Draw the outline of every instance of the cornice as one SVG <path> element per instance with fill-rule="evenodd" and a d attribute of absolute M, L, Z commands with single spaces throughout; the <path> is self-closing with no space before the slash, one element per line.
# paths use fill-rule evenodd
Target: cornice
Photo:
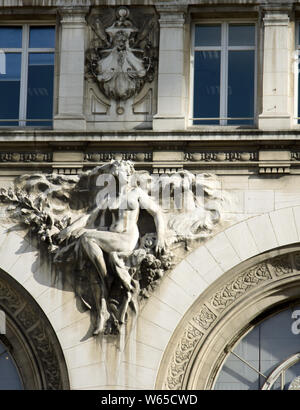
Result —
<path fill-rule="evenodd" d="M 124 142 L 128 143 L 143 142 L 161 142 L 165 141 L 169 142 L 174 141 L 178 142 L 191 141 L 211 142 L 215 143 L 220 142 L 258 142 L 262 141 L 283 142 L 295 142 L 299 141 L 300 129 L 280 130 L 272 130 L 264 131 L 256 129 L 238 129 L 220 127 L 216 129 L 207 128 L 201 129 L 194 129 L 171 131 L 138 130 L 122 131 L 80 131 L 72 130 L 68 131 L 50 130 L 40 130 L 10 129 L 0 131 L 0 146 L 6 143 L 40 143 L 51 142 L 56 143 L 67 142 L 65 143 L 73 142 L 85 144 L 96 142 Z"/>
<path fill-rule="evenodd" d="M 78 7 L 103 6 L 114 6 L 125 5 L 129 6 L 140 5 L 155 5 L 158 7 L 180 7 L 192 5 L 243 5 L 247 4 L 252 5 L 260 5 L 275 7 L 280 7 L 289 4 L 298 4 L 300 0 L 289 0 L 285 1 L 273 0 L 221 0 L 163 0 L 159 1 L 151 0 L 144 1 L 140 0 L 131 0 L 125 2 L 122 0 L 48 0 L 0 0 L 0 7 L 8 8 L 13 7 L 71 7 L 74 9 Z"/>
<path fill-rule="evenodd" d="M 87 142 L 73 140 L 55 141 L 52 137 L 51 141 L 25 143 L 21 142 L 0 142 L 0 173 L 15 172 L 19 173 L 23 170 L 40 169 L 48 172 L 52 169 L 61 174 L 79 174 L 82 170 L 105 164 L 114 159 L 131 160 L 137 168 L 150 170 L 154 173 L 172 173 L 179 169 L 188 169 L 194 172 L 206 170 L 212 170 L 218 174 L 263 174 L 267 175 L 300 174 L 300 144 L 298 139 L 290 140 L 267 141 L 256 139 L 231 141 L 225 138 L 217 140 L 201 140 L 198 134 L 198 139 L 193 140 L 187 137 L 179 142 L 174 139 L 168 141 L 160 135 L 160 141 L 154 137 L 138 141 L 122 138 L 120 134 L 116 140 L 95 140 Z"/>

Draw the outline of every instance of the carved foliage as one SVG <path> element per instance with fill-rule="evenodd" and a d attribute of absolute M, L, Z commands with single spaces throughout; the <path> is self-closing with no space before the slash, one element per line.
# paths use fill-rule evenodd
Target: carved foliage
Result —
<path fill-rule="evenodd" d="M 293 268 L 290 255 L 282 255 L 272 259 L 272 263 L 269 266 L 270 271 L 277 276 L 282 276 L 293 272 Z M 295 254 L 296 255 L 292 258 L 296 261 L 298 259 L 297 256 L 299 257 L 299 254 Z"/>
<path fill-rule="evenodd" d="M 260 282 L 266 281 L 271 279 L 271 275 L 266 264 L 264 263 L 256 266 L 252 268 L 244 273 L 240 275 L 233 281 L 228 284 L 215 294 L 213 298 L 210 301 L 211 305 L 216 309 L 220 311 L 224 309 L 242 295 L 249 289 L 260 284 Z"/>
<path fill-rule="evenodd" d="M 203 305 L 201 309 L 199 314 L 193 317 L 193 321 L 199 326 L 206 330 L 208 329 L 215 320 L 217 316 L 205 305 Z"/>
<path fill-rule="evenodd" d="M 176 390 L 180 389 L 186 369 L 192 354 L 195 348 L 199 341 L 203 336 L 202 332 L 190 323 L 185 331 L 183 336 L 178 344 L 175 352 L 173 358 L 172 362 L 169 368 L 165 389 Z"/>

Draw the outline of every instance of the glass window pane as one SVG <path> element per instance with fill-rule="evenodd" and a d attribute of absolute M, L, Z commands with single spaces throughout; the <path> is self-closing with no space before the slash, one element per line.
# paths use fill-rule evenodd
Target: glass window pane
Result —
<path fill-rule="evenodd" d="M 6 27 L 2 26 L 1 28 L 0 26 L 0 48 L 22 48 L 22 27 L 16 26 L 18 27 Z"/>
<path fill-rule="evenodd" d="M 6 352 L 6 348 L 0 342 L 0 390 L 19 390 L 23 389 L 22 385 L 17 369 L 13 360 L 8 352 Z"/>
<path fill-rule="evenodd" d="M 259 389 L 259 383 L 258 374 L 246 364 L 240 360 L 235 355 L 230 354 L 227 359 L 218 377 L 214 387 L 215 390 L 255 390 Z M 259 329 L 255 328 L 245 337 L 233 351 L 245 360 L 252 366 L 255 368 L 259 368 Z"/>
<path fill-rule="evenodd" d="M 300 123 L 300 55 L 298 51 L 298 123 Z"/>
<path fill-rule="evenodd" d="M 19 109 L 20 87 L 21 61 L 21 53 L 2 53 L 0 67 L 1 65 L 0 82 L 0 119 L 19 119 Z M 0 121 L 0 126 L 17 126 L 19 122 L 10 122 Z"/>
<path fill-rule="evenodd" d="M 196 25 L 195 32 L 195 46 L 220 46 L 221 44 L 221 25 Z"/>
<path fill-rule="evenodd" d="M 254 58 L 255 60 L 254 50 L 247 51 L 229 51 L 228 60 L 228 117 L 239 118 L 249 118 L 254 117 Z M 227 122 L 230 124 L 241 124 L 240 120 L 234 121 Z M 254 119 L 249 119 L 248 123 L 252 124 Z"/>
<path fill-rule="evenodd" d="M 284 361 L 290 356 L 299 351 L 299 338 L 291 332 L 291 310 L 289 309 L 272 316 L 262 322 L 247 334 L 232 351 L 260 372 L 267 376 Z M 240 390 L 247 389 L 251 390 L 256 389 L 260 389 L 266 380 L 244 362 L 232 354 L 229 354 L 220 372 L 215 385 L 215 389 L 233 389 Z M 293 378 L 299 376 L 299 363 L 286 371 L 286 389 Z M 277 382 L 272 389 L 280 389 L 280 383 Z"/>
<path fill-rule="evenodd" d="M 34 27 L 30 27 L 29 48 L 54 48 L 55 46 L 55 27 L 41 26 L 32 26 Z"/>
<path fill-rule="evenodd" d="M 229 46 L 254 46 L 255 44 L 255 26 L 253 25 L 229 25 Z"/>
<path fill-rule="evenodd" d="M 46 119 L 50 121 L 35 121 L 27 122 L 27 125 L 34 126 L 36 125 L 41 126 L 52 126 L 53 106 L 53 91 L 54 69 L 54 53 L 29 53 L 28 78 L 27 109 L 27 119 L 39 119 L 37 120 Z"/>
<path fill-rule="evenodd" d="M 220 94 L 220 51 L 197 51 L 195 55 L 194 90 L 194 111 L 193 118 L 219 118 Z M 219 120 L 209 120 L 207 121 L 194 121 L 194 124 L 218 124 Z"/>
<path fill-rule="evenodd" d="M 295 335 L 291 329 L 292 320 L 292 312 L 299 309 L 299 307 L 293 306 L 294 307 L 277 313 L 259 324 L 245 336 L 233 350 L 243 361 L 231 354 L 229 354 L 219 374 L 215 385 L 215 389 L 232 389 L 241 390 L 246 388 L 250 390 L 257 389 L 261 389 L 266 381 L 264 377 L 260 375 L 248 366 L 244 361 L 248 363 L 267 377 L 271 376 L 271 372 L 277 369 L 277 379 L 271 388 L 274 390 L 288 389 L 293 380 L 299 377 L 300 373 L 300 362 L 296 360 L 292 366 L 286 360 L 299 352 L 299 334 Z M 281 386 L 281 373 L 282 369 L 285 375 L 283 382 L 283 386 Z"/>

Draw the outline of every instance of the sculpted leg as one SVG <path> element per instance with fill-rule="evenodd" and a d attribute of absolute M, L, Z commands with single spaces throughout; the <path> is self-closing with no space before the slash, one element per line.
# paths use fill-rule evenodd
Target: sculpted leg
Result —
<path fill-rule="evenodd" d="M 126 316 L 128 309 L 130 303 L 137 293 L 137 290 L 135 286 L 134 281 L 130 275 L 128 266 L 125 265 L 124 260 L 128 255 L 127 253 L 122 253 L 112 252 L 109 256 L 115 268 L 117 274 L 126 292 L 119 310 L 119 321 L 122 325 L 126 320 Z"/>
<path fill-rule="evenodd" d="M 91 288 L 95 305 L 95 312 L 96 314 L 94 318 L 94 327 L 93 334 L 96 335 L 100 333 L 104 330 L 106 323 L 110 316 L 108 311 L 107 308 L 106 301 L 102 294 L 102 290 L 97 279 L 98 275 L 97 274 L 93 272 L 91 275 Z"/>
<path fill-rule="evenodd" d="M 107 271 L 105 262 L 102 251 L 99 247 L 91 238 L 87 238 L 83 236 L 81 240 L 82 246 L 88 257 L 92 261 L 96 268 L 100 282 L 100 287 L 96 278 L 91 278 L 91 284 L 93 295 L 95 301 L 95 305 L 97 317 L 94 333 L 95 335 L 103 331 L 106 323 L 110 316 L 107 306 L 108 295 L 107 278 Z"/>
<path fill-rule="evenodd" d="M 117 274 L 119 277 L 123 286 L 130 292 L 134 289 L 131 283 L 132 279 L 128 271 L 128 267 L 126 267 L 122 258 L 122 254 L 119 255 L 117 252 L 111 252 L 109 256 L 110 256 L 110 259 L 114 266 Z"/>
<path fill-rule="evenodd" d="M 81 243 L 83 248 L 91 262 L 94 264 L 98 273 L 103 289 L 105 299 L 108 295 L 107 282 L 107 270 L 106 265 L 102 251 L 98 245 L 93 239 L 88 237 L 84 235 L 81 239 Z"/>
<path fill-rule="evenodd" d="M 130 302 L 132 298 L 132 293 L 127 291 L 126 296 L 123 301 L 122 305 L 120 309 L 120 319 L 119 319 L 121 324 L 124 324 L 126 319 L 126 315 L 129 305 Z"/>

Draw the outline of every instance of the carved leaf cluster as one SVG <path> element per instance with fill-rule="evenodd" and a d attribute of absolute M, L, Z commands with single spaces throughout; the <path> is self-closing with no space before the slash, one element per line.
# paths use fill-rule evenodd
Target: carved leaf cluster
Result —
<path fill-rule="evenodd" d="M 166 271 L 170 269 L 172 265 L 173 254 L 169 250 L 169 252 L 165 254 L 157 257 L 149 252 L 142 260 L 138 268 L 140 280 L 139 281 L 141 290 L 140 291 L 140 296 L 143 298 L 149 298 L 154 290 L 159 286 L 160 282 Z"/>

